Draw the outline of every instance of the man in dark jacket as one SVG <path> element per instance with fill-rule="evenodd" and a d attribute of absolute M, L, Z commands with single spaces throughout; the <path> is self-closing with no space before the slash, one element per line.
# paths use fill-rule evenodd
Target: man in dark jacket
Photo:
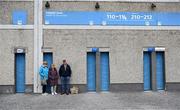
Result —
<path fill-rule="evenodd" d="M 63 64 L 61 65 L 59 70 L 59 74 L 61 81 L 61 95 L 65 93 L 68 95 L 69 95 L 70 91 L 70 79 L 72 71 L 71 73 L 71 67 L 67 64 L 66 60 L 63 60 Z"/>

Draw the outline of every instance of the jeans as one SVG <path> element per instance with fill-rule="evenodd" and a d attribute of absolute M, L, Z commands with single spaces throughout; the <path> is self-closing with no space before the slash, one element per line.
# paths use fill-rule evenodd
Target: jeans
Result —
<path fill-rule="evenodd" d="M 54 85 L 56 86 L 51 86 L 51 93 L 55 93 L 56 91 L 56 87 L 58 86 Z"/>
<path fill-rule="evenodd" d="M 61 77 L 61 87 L 62 93 L 66 93 L 64 92 L 69 93 L 70 91 L 70 77 Z"/>

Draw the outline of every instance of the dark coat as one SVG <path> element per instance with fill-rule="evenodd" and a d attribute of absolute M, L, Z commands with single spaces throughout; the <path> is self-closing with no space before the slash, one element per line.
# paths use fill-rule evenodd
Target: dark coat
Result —
<path fill-rule="evenodd" d="M 63 63 L 60 67 L 59 72 L 59 76 L 62 77 L 71 77 L 71 72 L 72 74 L 71 70 L 71 68 L 67 63 L 66 71 L 64 66 Z"/>
<path fill-rule="evenodd" d="M 50 85 L 53 86 L 58 84 L 58 80 L 59 76 L 56 69 L 54 69 L 54 70 L 50 68 L 49 71 L 48 76 L 48 80 Z"/>

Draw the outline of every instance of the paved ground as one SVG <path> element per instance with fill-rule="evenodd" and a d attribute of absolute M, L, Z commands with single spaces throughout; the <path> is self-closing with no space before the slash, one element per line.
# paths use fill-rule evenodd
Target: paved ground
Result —
<path fill-rule="evenodd" d="M 53 96 L 49 95 L 47 96 L 43 96 L 39 94 L 0 94 L 0 110 L 129 110 L 134 109 L 139 110 L 180 110 L 180 93 L 178 92 L 160 92 L 162 93 L 154 92 L 121 92 L 119 93 L 84 93 L 76 95 L 68 95 L 70 96 L 62 95 L 64 96 L 60 95 Z"/>

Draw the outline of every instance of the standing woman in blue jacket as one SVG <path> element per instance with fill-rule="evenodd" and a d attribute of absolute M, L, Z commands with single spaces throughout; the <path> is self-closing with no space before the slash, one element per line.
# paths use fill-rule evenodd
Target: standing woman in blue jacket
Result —
<path fill-rule="evenodd" d="M 48 65 L 47 61 L 43 61 L 43 65 L 41 65 L 39 72 L 41 81 L 42 89 L 42 95 L 47 95 L 47 86 L 48 74 L 49 68 L 48 70 Z"/>

